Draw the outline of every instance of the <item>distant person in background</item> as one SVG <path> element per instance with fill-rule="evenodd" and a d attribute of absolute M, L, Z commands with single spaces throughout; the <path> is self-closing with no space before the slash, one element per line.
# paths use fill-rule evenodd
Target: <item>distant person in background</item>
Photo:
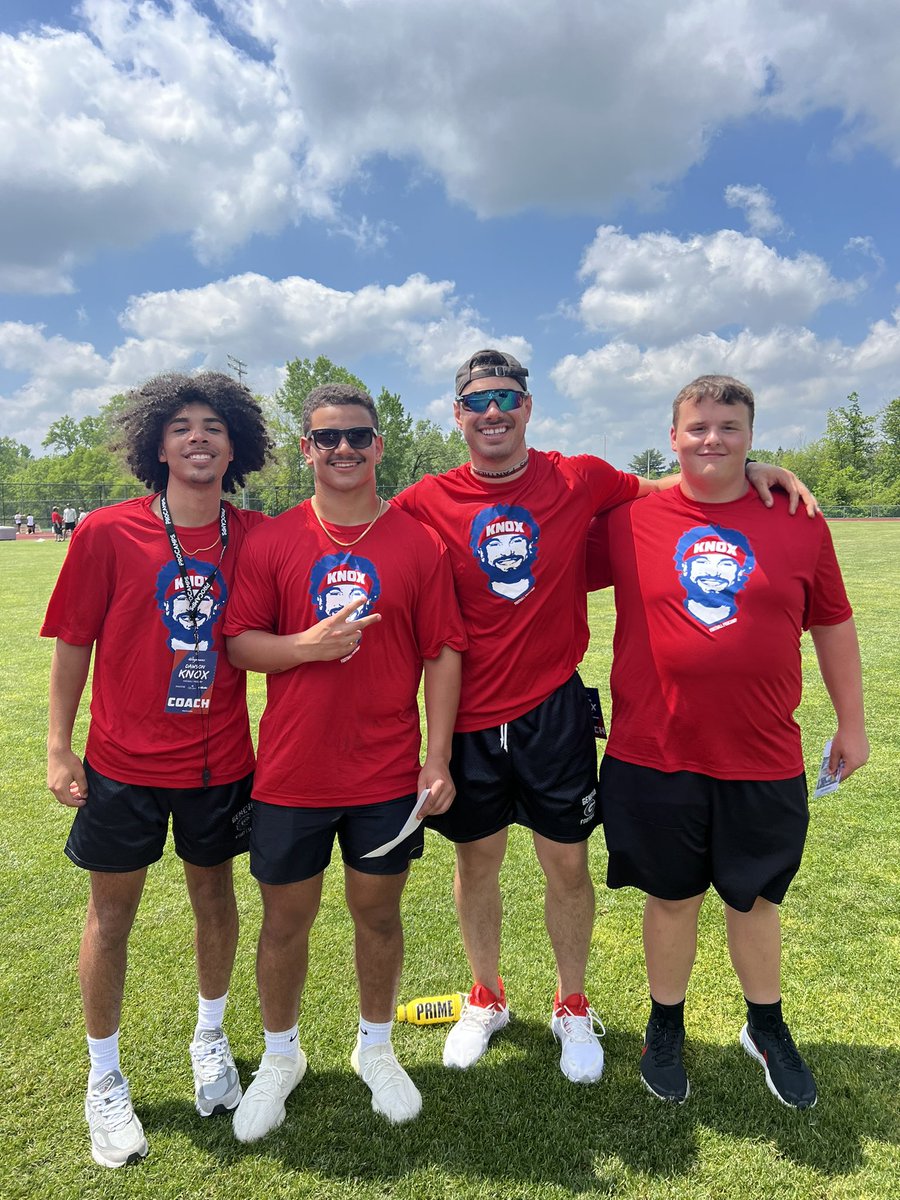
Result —
<path fill-rule="evenodd" d="M 63 520 L 64 540 L 68 538 L 75 529 L 77 520 L 77 513 L 71 502 L 63 509 Z"/>
<path fill-rule="evenodd" d="M 32 514 L 28 514 L 26 518 L 27 533 L 30 535 L 35 533 L 35 519 Z"/>
<path fill-rule="evenodd" d="M 14 517 L 14 522 L 17 536 L 20 533 L 23 521 L 23 515 L 19 512 L 17 512 Z"/>
<path fill-rule="evenodd" d="M 207 1118 L 236 1108 L 242 1089 L 222 1024 L 238 936 L 238 916 L 232 880 L 232 859 L 248 850 L 253 752 L 245 699 L 245 675 L 230 664 L 224 652 L 221 619 L 245 536 L 264 516 L 235 508 L 220 498 L 265 464 L 270 445 L 260 409 L 247 389 L 222 373 L 156 376 L 133 393 L 120 419 L 129 467 L 155 493 L 96 510 L 67 551 L 41 633 L 56 640 L 50 678 L 47 782 L 58 802 L 76 809 L 65 853 L 90 874 L 90 897 L 78 964 L 90 1062 L 84 1110 L 96 1163 L 113 1168 L 139 1161 L 149 1149 L 120 1064 L 119 1035 L 129 939 L 149 867 L 163 855 L 170 822 L 195 920 L 197 1022 L 189 1048 L 197 1113 Z M 95 647 L 90 720 L 84 763 L 72 750 L 73 728 Z M 172 646 L 167 604 L 179 597 L 181 645 Z M 151 1059 L 154 1030 L 139 1031 L 136 1050 Z M 67 507 L 63 522 L 74 527 L 75 511 Z"/>
<path fill-rule="evenodd" d="M 76 524 L 79 525 L 83 522 L 88 514 L 85 509 L 80 509 L 79 512 Z"/>
<path fill-rule="evenodd" d="M 51 515 L 51 522 L 56 542 L 63 540 L 63 525 L 61 513 L 59 512 L 58 507 L 54 506 Z"/>

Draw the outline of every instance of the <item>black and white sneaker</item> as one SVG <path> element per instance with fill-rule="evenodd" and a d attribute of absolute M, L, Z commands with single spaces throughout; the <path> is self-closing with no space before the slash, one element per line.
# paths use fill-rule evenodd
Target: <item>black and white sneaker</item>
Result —
<path fill-rule="evenodd" d="M 795 1045 L 787 1025 L 783 1021 L 769 1029 L 761 1030 L 745 1024 L 740 1035 L 740 1042 L 746 1053 L 763 1066 L 768 1088 L 777 1099 L 787 1106 L 802 1109 L 813 1107 L 817 1100 L 816 1084 L 810 1071 Z"/>
<path fill-rule="evenodd" d="M 648 1022 L 642 1054 L 640 1072 L 643 1083 L 652 1094 L 665 1101 L 680 1104 L 686 1100 L 690 1090 L 682 1059 L 682 1054 L 685 1037 L 684 1025 L 676 1027 L 651 1018 Z"/>

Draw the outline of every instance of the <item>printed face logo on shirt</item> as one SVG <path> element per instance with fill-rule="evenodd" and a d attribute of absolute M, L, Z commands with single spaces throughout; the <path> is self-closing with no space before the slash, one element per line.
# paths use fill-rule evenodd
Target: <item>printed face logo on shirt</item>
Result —
<path fill-rule="evenodd" d="M 380 582 L 374 565 L 363 557 L 347 554 L 335 554 L 323 557 L 316 562 L 311 572 L 309 593 L 319 621 L 332 616 L 354 601 L 364 598 L 365 602 L 351 617 L 352 621 L 368 615 L 380 596 Z"/>
<path fill-rule="evenodd" d="M 162 620 L 168 632 L 167 645 L 171 650 L 210 650 L 213 641 L 215 624 L 221 615 L 228 596 L 227 584 L 218 573 L 210 591 L 203 599 L 196 613 L 196 631 L 190 613 L 190 600 L 184 589 L 182 577 L 177 563 L 171 560 L 158 572 L 155 599 Z M 198 593 L 214 569 L 214 565 L 191 557 L 185 557 L 185 571 L 193 592 Z"/>
<path fill-rule="evenodd" d="M 686 594 L 683 604 L 687 613 L 700 624 L 712 629 L 737 619 L 738 606 L 737 595 L 746 585 L 755 567 L 755 557 L 749 542 L 742 533 L 712 525 L 692 527 L 678 541 L 673 559 L 680 583 Z"/>
<path fill-rule="evenodd" d="M 478 564 L 488 577 L 488 587 L 495 594 L 514 602 L 519 601 L 532 590 L 535 584 L 533 566 L 538 554 L 539 525 L 525 508 L 500 504 L 481 510 L 473 520 L 470 537 L 470 547 Z"/>

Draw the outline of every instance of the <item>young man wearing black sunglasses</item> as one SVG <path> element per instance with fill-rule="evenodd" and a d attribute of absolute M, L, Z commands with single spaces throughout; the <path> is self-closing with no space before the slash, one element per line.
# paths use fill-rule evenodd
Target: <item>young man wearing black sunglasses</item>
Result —
<path fill-rule="evenodd" d="M 585 995 L 585 975 L 594 915 L 594 890 L 588 870 L 587 841 L 596 823 L 597 762 L 590 706 L 576 670 L 588 643 L 584 540 L 594 514 L 677 482 L 677 477 L 657 483 L 620 472 L 598 457 L 527 450 L 524 437 L 532 411 L 526 368 L 511 354 L 489 349 L 469 357 L 456 372 L 455 419 L 469 446 L 470 463 L 439 476 L 426 476 L 394 501 L 436 531 L 451 550 L 458 596 L 468 635 L 451 765 L 458 796 L 452 809 L 428 822 L 456 843 L 455 895 L 463 938 L 474 981 L 462 1017 L 449 1032 L 443 1055 L 446 1066 L 464 1069 L 479 1061 L 492 1035 L 508 1023 L 509 1011 L 499 970 L 502 905 L 499 876 L 511 823 L 529 827 L 546 881 L 545 919 L 559 974 L 550 1027 L 561 1044 L 560 1070 L 574 1083 L 599 1080 L 603 1070 L 602 1025 Z M 792 512 L 802 495 L 812 516 L 816 504 L 788 472 L 754 463 L 753 483 L 765 497 L 770 483 L 790 489 Z"/>
<path fill-rule="evenodd" d="M 466 645 L 446 550 L 432 531 L 377 496 L 374 471 L 383 451 L 375 405 L 367 394 L 343 383 L 314 388 L 304 405 L 302 452 L 315 477 L 315 496 L 265 524 L 261 538 L 250 538 L 229 607 L 226 629 L 229 656 L 235 665 L 269 674 L 267 706 L 260 726 L 251 841 L 251 871 L 260 883 L 264 912 L 256 966 L 266 1045 L 260 1066 L 234 1117 L 235 1136 L 252 1143 L 283 1123 L 286 1099 L 305 1073 L 306 1059 L 298 1043 L 298 1008 L 306 972 L 309 933 L 319 905 L 324 872 L 337 836 L 345 866 L 345 894 L 354 924 L 361 1021 L 350 1063 L 372 1092 L 372 1108 L 395 1124 L 416 1118 L 422 1103 L 418 1090 L 395 1057 L 390 1039 L 403 953 L 400 901 L 411 860 L 421 856 L 425 834 L 421 822 L 398 841 L 412 814 L 437 815 L 448 808 L 455 794 L 449 770 L 450 745 L 459 692 L 460 652 Z M 428 745 L 421 767 L 417 689 L 423 672 Z"/>

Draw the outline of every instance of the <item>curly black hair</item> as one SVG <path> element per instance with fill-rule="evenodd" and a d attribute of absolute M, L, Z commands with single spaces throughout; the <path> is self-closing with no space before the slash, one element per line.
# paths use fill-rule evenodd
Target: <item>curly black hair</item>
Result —
<path fill-rule="evenodd" d="M 212 408 L 227 425 L 234 456 L 222 480 L 222 490 L 230 493 L 243 484 L 247 475 L 262 468 L 271 455 L 273 443 L 267 432 L 261 408 L 248 389 L 224 373 L 208 371 L 193 375 L 166 373 L 153 377 L 127 395 L 128 405 L 116 419 L 121 432 L 115 447 L 124 451 L 128 465 L 136 477 L 152 490 L 160 491 L 167 486 L 169 465 L 158 460 L 165 424 L 187 404 L 204 404 Z"/>

